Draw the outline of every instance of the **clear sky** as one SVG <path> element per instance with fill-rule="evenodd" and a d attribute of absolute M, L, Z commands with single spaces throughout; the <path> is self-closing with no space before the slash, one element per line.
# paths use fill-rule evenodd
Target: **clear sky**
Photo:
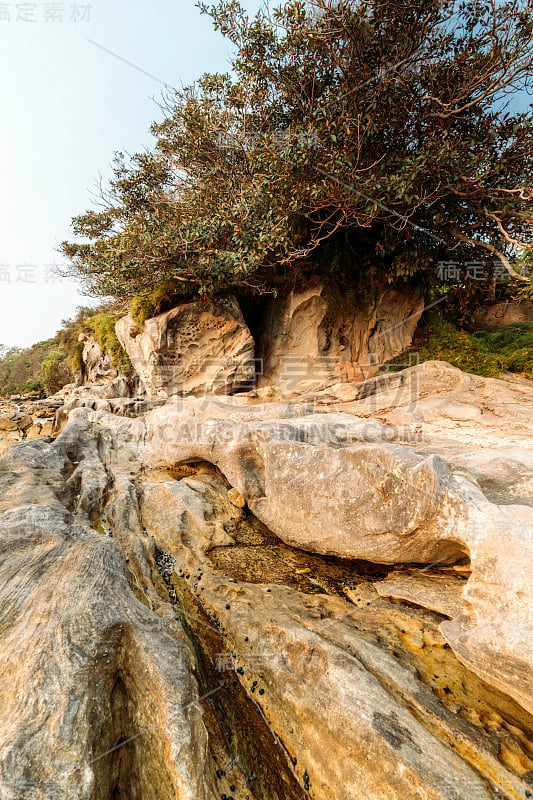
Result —
<path fill-rule="evenodd" d="M 0 194 L 0 344 L 24 346 L 53 335 L 63 319 L 71 316 L 78 305 L 92 302 L 81 296 L 75 281 L 57 278 L 50 265 L 62 261 L 55 248 L 69 235 L 70 217 L 87 209 L 99 174 L 110 176 L 109 165 L 116 150 L 134 152 L 150 144 L 149 124 L 162 115 L 156 103 L 164 88 L 159 82 L 120 60 L 127 60 L 172 86 L 189 85 L 205 71 L 223 71 L 228 68 L 229 44 L 213 30 L 209 18 L 200 15 L 194 0 L 92 0 L 90 7 L 82 0 L 58 2 L 9 0 L 0 4 L 0 72 L 1 76 L 0 157 L 2 184 Z M 252 11 L 259 6 L 259 0 L 248 0 L 243 4 Z M 114 52 L 119 59 L 101 48 Z"/>

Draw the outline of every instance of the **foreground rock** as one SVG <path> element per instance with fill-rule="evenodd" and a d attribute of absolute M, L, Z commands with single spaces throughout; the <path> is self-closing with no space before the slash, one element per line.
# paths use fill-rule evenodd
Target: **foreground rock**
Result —
<path fill-rule="evenodd" d="M 132 319 L 128 316 L 118 321 L 116 328 L 117 335 L 150 397 L 167 398 L 174 394 L 230 394 L 254 379 L 254 343 L 235 298 L 229 297 L 218 301 L 217 305 L 210 301 L 197 301 L 181 305 L 145 322 L 142 331 L 138 332 Z"/>
<path fill-rule="evenodd" d="M 0 794 L 9 798 L 88 798 L 235 798 L 341 800 L 359 796 L 373 800 L 468 800 L 527 797 L 533 789 L 533 708 L 531 668 L 532 608 L 528 575 L 531 556 L 531 388 L 469 377 L 445 364 L 433 364 L 289 403 L 257 404 L 257 397 L 190 399 L 161 406 L 136 419 L 78 407 L 56 442 L 25 442 L 9 450 L 0 462 L 1 621 Z"/>
<path fill-rule="evenodd" d="M 104 798 L 117 797 L 210 798 L 205 770 L 206 735 L 197 705 L 197 692 L 189 654 L 180 627 L 170 615 L 157 616 L 134 597 L 128 582 L 128 566 L 117 542 L 96 533 L 78 505 L 74 457 L 83 455 L 71 449 L 73 442 L 54 444 L 34 443 L 11 449 L 4 457 L 1 474 L 0 533 L 2 547 L 0 607 L 3 633 L 0 668 L 3 678 L 0 690 L 0 796 L 8 798 Z M 97 473 L 104 467 L 97 459 L 94 440 L 83 454 Z M 117 757 L 113 748 L 126 738 L 132 741 Z M 157 793 L 150 794 L 157 775 Z M 144 741 L 136 741 L 140 730 Z"/>

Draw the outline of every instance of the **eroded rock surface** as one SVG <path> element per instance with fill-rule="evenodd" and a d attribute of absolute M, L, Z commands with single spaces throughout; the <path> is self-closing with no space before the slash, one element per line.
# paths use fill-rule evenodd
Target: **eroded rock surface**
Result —
<path fill-rule="evenodd" d="M 254 343 L 237 302 L 233 297 L 218 300 L 217 304 L 207 300 L 183 304 L 145 322 L 142 331 L 138 332 L 132 319 L 128 315 L 117 322 L 116 331 L 121 344 L 127 353 L 149 396 L 166 398 L 174 394 L 229 394 L 254 379 Z"/>
<path fill-rule="evenodd" d="M 0 454 L 12 445 L 22 441 L 49 437 L 53 434 L 55 416 L 58 410 L 63 404 L 63 400 L 58 398 L 38 399 L 26 397 L 21 397 L 11 400 L 0 400 Z"/>
<path fill-rule="evenodd" d="M 533 302 L 529 300 L 523 300 L 520 302 L 500 302 L 481 309 L 474 319 L 475 324 L 492 330 L 496 330 L 503 326 L 519 323 L 529 323 L 533 322 Z"/>
<path fill-rule="evenodd" d="M 258 360 L 262 363 L 262 373 L 259 378 L 259 387 L 271 385 L 278 387 L 282 394 L 303 393 L 319 386 L 337 381 L 359 381 L 373 376 L 383 364 L 391 360 L 409 347 L 424 306 L 422 295 L 415 290 L 384 289 L 371 303 L 363 304 L 360 298 L 334 295 L 321 283 L 315 281 L 306 286 L 297 287 L 271 302 L 266 314 L 257 351 Z"/>
<path fill-rule="evenodd" d="M 434 363 L 290 402 L 258 403 L 257 395 L 172 401 L 132 419 L 102 409 L 76 408 L 56 441 L 21 442 L 0 459 L 0 594 L 2 698 L 0 702 L 0 795 L 9 798 L 104 800 L 232 797 L 241 800 L 351 800 L 358 795 L 372 800 L 468 800 L 528 797 L 533 790 L 532 604 L 529 580 L 532 540 L 532 508 L 526 501 L 531 478 L 531 388 L 467 376 L 445 364 Z"/>
<path fill-rule="evenodd" d="M 91 334 L 81 333 L 79 337 L 79 342 L 84 345 L 81 356 L 82 362 L 82 369 L 79 379 L 79 385 L 90 384 L 104 384 L 109 383 L 114 380 L 119 376 L 119 372 L 113 365 L 112 358 L 109 353 L 103 352 L 96 338 Z"/>

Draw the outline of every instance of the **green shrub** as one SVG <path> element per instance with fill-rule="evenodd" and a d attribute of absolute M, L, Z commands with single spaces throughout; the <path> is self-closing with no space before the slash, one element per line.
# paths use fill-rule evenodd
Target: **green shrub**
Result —
<path fill-rule="evenodd" d="M 36 394 L 40 394 L 44 390 L 44 386 L 41 380 L 35 379 L 30 379 L 24 384 L 20 387 L 20 393 L 30 395 Z"/>
<path fill-rule="evenodd" d="M 179 294 L 175 283 L 171 282 L 165 282 L 160 284 L 151 292 L 134 297 L 131 303 L 130 314 L 136 326 L 137 332 L 140 332 L 146 320 L 158 315 L 171 308 L 178 302 Z"/>
<path fill-rule="evenodd" d="M 38 391 L 43 388 L 42 363 L 50 351 L 57 347 L 56 339 L 52 339 L 37 343 L 27 349 L 12 348 L 7 350 L 0 359 L 0 396 L 8 396 L 14 394 L 23 394 L 34 389 Z"/>
<path fill-rule="evenodd" d="M 61 347 L 50 351 L 42 362 L 42 368 L 43 384 L 47 394 L 53 394 L 58 391 L 69 382 L 71 375 L 68 364 L 67 355 Z"/>
<path fill-rule="evenodd" d="M 495 332 L 483 331 L 467 332 L 458 328 L 450 322 L 433 316 L 418 329 L 411 350 L 417 352 L 421 362 L 434 359 L 443 360 L 467 372 L 488 377 L 500 377 L 502 370 L 518 373 L 529 379 L 533 379 L 533 325 L 529 323 L 518 323 L 503 327 Z"/>
<path fill-rule="evenodd" d="M 94 308 L 83 307 L 79 308 L 74 319 L 63 320 L 62 327 L 53 338 L 35 344 L 28 348 L 0 348 L 0 396 L 45 391 L 52 394 L 71 381 L 83 366 L 82 358 L 84 343 L 79 341 L 80 334 L 90 332 L 94 334 L 103 352 L 110 353 L 114 367 L 128 376 L 133 374 L 133 369 L 128 357 L 122 350 L 115 333 L 115 323 L 119 316 L 119 312 L 114 312 L 109 305 L 102 305 L 96 314 Z"/>
<path fill-rule="evenodd" d="M 497 357 L 483 340 L 472 334 L 460 330 L 451 323 L 435 317 L 431 319 L 418 331 L 413 344 L 413 350 L 417 351 L 421 362 L 431 360 L 443 360 L 467 372 L 489 377 L 500 377 L 500 365 Z"/>
<path fill-rule="evenodd" d="M 497 357 L 501 369 L 522 374 L 525 378 L 533 379 L 533 325 L 529 323 L 516 323 L 502 328 L 493 332 L 479 332 L 474 335 Z"/>
<path fill-rule="evenodd" d="M 83 358 L 84 342 L 78 342 L 71 357 L 70 364 L 70 368 L 73 375 L 75 375 L 83 369 Z"/>
<path fill-rule="evenodd" d="M 102 353 L 106 353 L 110 356 L 113 367 L 120 370 L 125 376 L 131 376 L 134 371 L 129 358 L 121 346 L 115 331 L 115 325 L 120 316 L 117 312 L 105 311 L 86 320 L 85 324 L 91 331 L 94 335 L 100 347 Z"/>

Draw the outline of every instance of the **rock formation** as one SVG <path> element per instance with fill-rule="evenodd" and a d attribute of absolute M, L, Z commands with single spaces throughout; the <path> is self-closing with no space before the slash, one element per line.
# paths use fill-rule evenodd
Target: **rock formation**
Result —
<path fill-rule="evenodd" d="M 113 363 L 110 354 L 103 352 L 95 337 L 91 334 L 81 333 L 79 337 L 79 343 L 84 345 L 81 356 L 83 368 L 78 381 L 78 385 L 97 384 L 104 384 L 114 381 L 119 375 L 119 371 L 113 367 Z"/>
<path fill-rule="evenodd" d="M 519 323 L 533 323 L 533 301 L 524 300 L 521 302 L 502 302 L 491 305 L 481 309 L 475 317 L 475 324 L 490 330 L 496 330 L 502 326 Z"/>
<path fill-rule="evenodd" d="M 10 800 L 236 799 L 391 800 L 485 800 L 529 798 L 533 790 L 532 606 L 529 573 L 533 540 L 531 417 L 532 387 L 466 375 L 444 363 L 432 362 L 361 383 L 341 384 L 290 401 L 263 403 L 257 391 L 231 397 L 184 398 L 137 408 L 135 418 L 117 415 L 120 403 L 81 397 L 57 440 L 26 441 L 8 449 L 0 460 L 1 629 L 0 796 Z"/>
<path fill-rule="evenodd" d="M 29 398 L 20 397 L 12 400 L 0 400 L 0 453 L 12 444 L 26 440 L 31 440 L 51 436 L 53 432 L 55 415 L 64 402 L 59 398 L 50 398 L 42 400 L 37 400 Z"/>
<path fill-rule="evenodd" d="M 384 289 L 372 302 L 365 304 L 359 298 L 336 291 L 317 281 L 313 281 L 294 289 L 269 304 L 259 338 L 257 354 L 261 367 L 259 387 L 273 385 L 280 388 L 283 394 L 302 393 L 331 382 L 363 380 L 376 374 L 380 366 L 394 358 L 409 347 L 423 308 L 423 295 L 415 290 Z"/>
<path fill-rule="evenodd" d="M 175 394 L 229 394 L 254 380 L 254 343 L 236 300 L 229 296 L 214 303 L 208 300 L 185 303 L 145 322 L 140 333 L 130 316 L 122 318 L 116 325 L 117 335 L 150 397 L 165 398 Z"/>

